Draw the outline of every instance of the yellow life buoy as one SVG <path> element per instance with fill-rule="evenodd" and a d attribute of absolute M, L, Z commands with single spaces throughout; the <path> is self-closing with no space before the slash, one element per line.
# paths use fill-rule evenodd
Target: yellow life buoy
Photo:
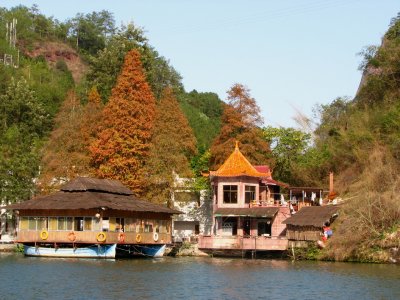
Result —
<path fill-rule="evenodd" d="M 155 242 L 157 242 L 159 237 L 157 232 L 154 232 L 153 234 L 153 238 Z"/>
<path fill-rule="evenodd" d="M 136 236 L 136 242 L 140 243 L 142 239 L 142 236 L 138 233 Z"/>
<path fill-rule="evenodd" d="M 73 232 L 69 232 L 68 235 L 68 239 L 72 242 L 74 242 L 76 239 L 76 234 L 72 231 Z"/>
<path fill-rule="evenodd" d="M 40 238 L 43 240 L 47 240 L 48 236 L 48 231 L 46 230 L 42 230 L 40 233 Z"/>
<path fill-rule="evenodd" d="M 106 239 L 106 233 L 102 232 L 99 232 L 96 237 L 97 241 L 100 242 L 104 242 Z"/>

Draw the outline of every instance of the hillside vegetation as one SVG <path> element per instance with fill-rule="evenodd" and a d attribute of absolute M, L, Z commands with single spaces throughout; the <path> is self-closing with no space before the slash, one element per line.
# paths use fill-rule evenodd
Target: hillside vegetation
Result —
<path fill-rule="evenodd" d="M 158 105 L 166 88 L 170 88 L 174 94 L 174 98 L 178 99 L 177 106 L 185 114 L 179 119 L 191 126 L 190 134 L 194 136 L 190 151 L 175 137 L 177 144 L 182 150 L 171 152 L 171 157 L 183 151 L 187 157 L 186 165 L 180 169 L 198 168 L 197 162 L 203 161 L 212 140 L 219 132 L 222 102 L 214 93 L 185 92 L 180 74 L 149 43 L 142 28 L 129 24 L 116 27 L 113 15 L 109 12 L 103 11 L 77 15 L 64 21 L 60 21 L 42 14 L 35 4 L 31 8 L 19 6 L 10 9 L 0 8 L 0 57 L 13 57 L 10 61 L 0 63 L 0 133 L 1 137 L 0 146 L 0 195 L 1 203 L 8 203 L 27 199 L 38 193 L 49 192 L 65 181 L 79 175 L 98 175 L 97 165 L 91 157 L 90 146 L 94 143 L 102 129 L 100 125 L 105 117 L 103 110 L 107 105 L 121 73 L 126 54 L 133 49 L 137 50 L 145 78 Z M 15 42 L 10 41 L 11 32 L 5 30 L 13 21 L 17 19 L 15 37 Z M 185 171 L 181 176 L 186 176 L 191 172 Z M 179 126 L 179 124 L 167 124 L 166 126 Z M 138 92 L 137 98 L 143 96 Z M 173 164 L 165 163 L 172 168 Z M 171 168 L 164 172 L 172 172 Z"/>
<path fill-rule="evenodd" d="M 335 225 L 336 233 L 322 257 L 329 259 L 368 261 L 388 261 L 399 255 L 400 237 L 400 15 L 393 19 L 380 47 L 367 47 L 363 53 L 364 60 L 360 67 L 364 71 L 363 81 L 354 100 L 338 98 L 329 105 L 321 106 L 321 122 L 315 132 L 315 146 L 306 156 L 316 152 L 324 153 L 324 159 L 320 159 L 318 164 L 309 167 L 299 166 L 298 170 L 312 174 L 327 174 L 330 169 L 337 174 L 335 186 L 337 191 L 345 201 L 339 221 Z M 314 182 L 323 181 L 323 177 L 313 176 Z"/>

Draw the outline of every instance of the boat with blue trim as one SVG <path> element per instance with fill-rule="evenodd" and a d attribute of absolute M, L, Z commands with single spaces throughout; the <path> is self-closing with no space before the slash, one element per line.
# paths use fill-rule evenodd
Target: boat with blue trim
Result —
<path fill-rule="evenodd" d="M 118 181 L 114 180 L 80 177 L 66 184 L 57 192 L 49 195 L 39 196 L 30 200 L 8 206 L 7 209 L 11 210 L 18 220 L 17 237 L 17 242 L 23 244 L 25 254 L 29 256 L 58 257 L 113 258 L 130 254 L 129 256 L 159 257 L 163 255 L 167 244 L 172 242 L 171 230 L 172 216 L 181 212 L 136 198 L 130 190 Z"/>

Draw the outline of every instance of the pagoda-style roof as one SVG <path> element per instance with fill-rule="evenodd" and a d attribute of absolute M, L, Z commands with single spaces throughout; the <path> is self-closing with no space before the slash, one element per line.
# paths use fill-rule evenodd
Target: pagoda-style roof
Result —
<path fill-rule="evenodd" d="M 271 174 L 270 170 L 268 166 L 260 166 L 254 167 L 248 160 L 240 151 L 238 146 L 238 142 L 236 142 L 235 150 L 233 152 L 219 169 L 215 171 L 210 171 L 210 176 L 223 177 L 249 176 L 252 177 L 264 177 L 271 178 Z"/>

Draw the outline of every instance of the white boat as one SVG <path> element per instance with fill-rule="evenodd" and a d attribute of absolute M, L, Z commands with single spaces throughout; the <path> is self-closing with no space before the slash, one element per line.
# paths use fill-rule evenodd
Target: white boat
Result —
<path fill-rule="evenodd" d="M 108 245 L 96 245 L 85 247 L 70 247 L 66 248 L 58 247 L 40 247 L 24 245 L 24 254 L 27 256 L 53 257 L 76 258 L 115 258 L 116 254 L 116 244 L 110 244 Z"/>

